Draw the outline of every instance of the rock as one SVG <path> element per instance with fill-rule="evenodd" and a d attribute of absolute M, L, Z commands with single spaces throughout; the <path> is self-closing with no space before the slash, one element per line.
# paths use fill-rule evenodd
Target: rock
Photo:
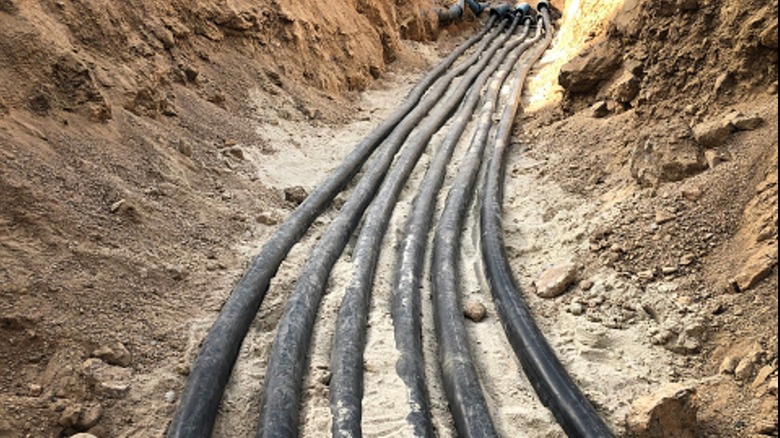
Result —
<path fill-rule="evenodd" d="M 610 46 L 609 42 L 605 41 L 595 45 L 562 67 L 559 77 L 559 83 L 568 91 L 574 93 L 585 93 L 593 91 L 602 82 L 610 78 L 620 65 L 621 60 L 620 51 Z"/>
<path fill-rule="evenodd" d="M 730 160 L 730 156 L 724 151 L 719 150 L 715 149 L 710 149 L 705 152 L 705 159 L 709 168 L 714 169 L 721 164 Z"/>
<path fill-rule="evenodd" d="M 687 187 L 689 188 L 684 188 L 681 192 L 682 195 L 686 200 L 694 202 L 700 200 L 703 195 L 703 193 L 701 189 L 697 187 Z"/>
<path fill-rule="evenodd" d="M 61 413 L 58 419 L 58 424 L 64 428 L 71 428 L 75 427 L 81 415 L 83 409 L 81 405 L 77 404 L 73 404 L 65 407 L 65 408 Z"/>
<path fill-rule="evenodd" d="M 168 50 L 172 49 L 176 44 L 176 40 L 174 34 L 169 30 L 161 23 L 153 23 L 150 25 L 150 29 L 159 42 L 162 43 L 163 47 Z"/>
<path fill-rule="evenodd" d="M 752 376 L 755 370 L 755 363 L 751 357 L 744 357 L 738 364 L 734 372 L 735 377 L 739 380 L 744 381 L 748 381 Z"/>
<path fill-rule="evenodd" d="M 756 286 L 762 281 L 771 275 L 778 263 L 778 252 L 777 241 L 764 245 L 751 256 L 745 263 L 741 269 L 740 273 L 734 278 L 733 282 L 737 291 L 742 292 L 748 291 Z"/>
<path fill-rule="evenodd" d="M 583 280 L 579 285 L 580 289 L 584 291 L 590 291 L 595 285 L 595 283 L 591 280 Z"/>
<path fill-rule="evenodd" d="M 190 66 L 186 66 L 182 68 L 182 70 L 188 82 L 196 82 L 199 76 L 199 73 L 194 67 Z"/>
<path fill-rule="evenodd" d="M 714 91 L 716 95 L 721 95 L 734 85 L 734 75 L 730 72 L 724 72 L 717 78 L 714 87 Z"/>
<path fill-rule="evenodd" d="M 92 356 L 100 359 L 109 364 L 124 367 L 128 367 L 132 361 L 132 355 L 121 342 L 115 342 L 100 347 L 92 353 Z"/>
<path fill-rule="evenodd" d="M 31 397 L 38 397 L 43 393 L 43 389 L 41 385 L 34 384 L 30 384 L 28 387 L 28 395 Z"/>
<path fill-rule="evenodd" d="M 654 279 L 657 273 L 653 270 L 648 270 L 646 271 L 642 271 L 637 273 L 638 278 L 641 280 L 649 281 Z"/>
<path fill-rule="evenodd" d="M 193 151 L 192 144 L 187 141 L 183 139 L 181 139 L 178 143 L 176 148 L 178 152 L 187 157 L 192 157 Z"/>
<path fill-rule="evenodd" d="M 592 117 L 598 119 L 603 118 L 609 115 L 609 108 L 607 102 L 603 101 L 599 101 L 590 108 L 591 114 Z"/>
<path fill-rule="evenodd" d="M 776 398 L 778 395 L 778 377 L 776 376 L 772 378 L 767 386 L 767 392 L 771 395 L 775 396 Z"/>
<path fill-rule="evenodd" d="M 99 421 L 103 415 L 103 407 L 98 404 L 94 406 L 82 412 L 82 413 L 75 425 L 77 430 L 88 430 L 96 426 Z"/>
<path fill-rule="evenodd" d="M 697 409 L 695 405 L 695 400 L 696 391 L 694 387 L 682 384 L 670 384 L 663 387 L 653 394 L 639 399 L 633 403 L 631 412 L 627 415 L 627 425 L 630 433 L 637 438 L 696 438 L 698 429 L 697 422 Z"/>
<path fill-rule="evenodd" d="M 466 305 L 464 312 L 465 317 L 472 321 L 476 323 L 480 323 L 486 318 L 487 314 L 487 308 L 483 304 L 476 302 L 471 302 Z"/>
<path fill-rule="evenodd" d="M 710 121 L 696 125 L 693 129 L 694 136 L 697 142 L 702 146 L 706 148 L 716 148 L 725 144 L 728 140 L 733 132 L 733 128 L 728 124 L 726 124 L 721 121 Z"/>
<path fill-rule="evenodd" d="M 256 220 L 260 224 L 268 226 L 272 226 L 276 225 L 280 222 L 273 213 L 269 212 L 262 212 L 257 215 Z"/>
<path fill-rule="evenodd" d="M 286 201 L 296 205 L 296 206 L 301 204 L 305 201 L 308 196 L 307 192 L 304 188 L 300 186 L 296 186 L 284 190 L 285 199 Z"/>
<path fill-rule="evenodd" d="M 611 88 L 610 94 L 614 100 L 620 103 L 626 104 L 634 100 L 641 91 L 640 84 L 640 80 L 635 75 L 628 71 L 624 71 L 623 73 Z"/>
<path fill-rule="evenodd" d="M 555 267 L 543 273 L 536 285 L 537 294 L 543 298 L 554 298 L 562 295 L 571 284 L 576 280 L 578 267 L 573 264 L 566 264 L 561 266 Z"/>
<path fill-rule="evenodd" d="M 586 309 L 584 305 L 580 303 L 576 302 L 575 303 L 571 303 L 568 308 L 570 313 L 575 316 L 579 316 L 583 315 L 586 311 Z"/>
<path fill-rule="evenodd" d="M 623 68 L 628 72 L 635 76 L 640 77 L 644 75 L 645 69 L 644 62 L 640 60 L 628 57 L 623 60 Z"/>
<path fill-rule="evenodd" d="M 753 438 L 762 438 L 766 436 L 777 436 L 778 428 L 777 417 L 776 419 L 777 414 L 775 412 L 775 419 L 771 419 L 765 418 L 759 419 L 757 423 L 754 427 L 754 431 L 758 436 L 754 435 Z"/>
<path fill-rule="evenodd" d="M 661 270 L 662 274 L 666 276 L 673 275 L 679 272 L 679 268 L 676 266 L 665 266 L 661 268 Z"/>
<path fill-rule="evenodd" d="M 775 368 L 771 366 L 764 366 L 758 373 L 755 379 L 751 385 L 751 389 L 756 390 L 764 384 L 775 371 Z"/>
<path fill-rule="evenodd" d="M 704 158 L 704 151 L 701 147 L 692 137 L 690 128 L 679 120 L 667 122 L 668 129 L 654 133 L 645 139 L 639 138 L 632 152 L 630 159 L 630 166 L 631 174 L 641 186 L 655 188 L 662 183 L 671 182 L 678 182 L 700 173 L 707 169 L 706 162 Z"/>
<path fill-rule="evenodd" d="M 696 258 L 696 256 L 692 254 L 686 254 L 681 257 L 679 264 L 686 267 L 691 265 L 695 262 Z"/>
<path fill-rule="evenodd" d="M 179 264 L 168 267 L 167 270 L 171 276 L 172 279 L 176 281 L 181 281 L 188 277 L 190 272 L 188 267 L 182 264 Z"/>
<path fill-rule="evenodd" d="M 719 369 L 719 374 L 733 375 L 740 361 L 738 357 L 732 356 L 727 356 L 723 361 Z"/>
<path fill-rule="evenodd" d="M 117 213 L 121 211 L 127 204 L 127 200 L 126 202 L 125 198 L 114 203 L 110 208 L 111 213 Z"/>
<path fill-rule="evenodd" d="M 178 112 L 174 103 L 170 100 L 166 99 L 161 102 L 161 108 L 160 110 L 163 115 L 167 117 L 178 117 Z"/>
<path fill-rule="evenodd" d="M 748 115 L 738 112 L 732 112 L 725 117 L 722 123 L 727 126 L 733 129 L 731 130 L 746 131 L 750 131 L 755 130 L 762 126 L 765 122 L 763 117 L 756 115 Z"/>
<path fill-rule="evenodd" d="M 239 160 L 244 160 L 246 159 L 244 151 L 241 147 L 237 146 L 232 146 L 234 147 L 229 147 L 222 150 L 223 155 L 231 156 Z"/>
<path fill-rule="evenodd" d="M 75 435 L 73 435 L 69 438 L 98 438 L 97 436 L 90 433 L 79 433 Z"/>
<path fill-rule="evenodd" d="M 760 42 L 762 46 L 771 49 L 778 50 L 778 24 L 779 23 L 775 22 L 761 33 L 760 38 Z"/>
<path fill-rule="evenodd" d="M 167 392 L 166 392 L 164 396 L 164 399 L 166 403 L 171 404 L 175 403 L 177 399 L 176 392 L 172 390 Z"/>
<path fill-rule="evenodd" d="M 95 389 L 97 393 L 112 398 L 122 398 L 126 396 L 129 390 L 132 379 L 132 371 L 128 368 L 119 367 L 110 365 L 99 359 L 94 358 L 86 360 L 82 366 L 83 374 Z"/>
<path fill-rule="evenodd" d="M 707 333 L 706 326 L 704 323 L 698 321 L 684 327 L 675 342 L 666 346 L 667 349 L 678 354 L 688 355 L 698 353 L 701 349 L 706 338 Z"/>

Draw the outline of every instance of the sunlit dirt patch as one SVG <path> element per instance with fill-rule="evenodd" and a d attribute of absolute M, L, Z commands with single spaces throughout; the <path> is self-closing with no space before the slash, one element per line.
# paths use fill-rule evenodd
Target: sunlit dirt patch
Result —
<path fill-rule="evenodd" d="M 562 66 L 572 59 L 594 40 L 603 34 L 609 21 L 617 12 L 626 0 L 568 0 L 563 8 L 563 18 L 559 23 L 560 29 L 554 40 L 551 48 L 541 61 L 542 68 L 539 73 L 531 78 L 528 85 L 528 99 L 525 110 L 530 113 L 546 106 L 560 102 L 563 91 L 562 87 L 558 84 L 558 77 Z"/>

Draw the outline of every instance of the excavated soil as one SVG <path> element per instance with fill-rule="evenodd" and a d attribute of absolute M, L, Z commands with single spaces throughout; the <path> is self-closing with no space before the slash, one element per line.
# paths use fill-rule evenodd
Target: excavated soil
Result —
<path fill-rule="evenodd" d="M 57 437 L 87 430 L 98 437 L 163 436 L 199 344 L 243 269 L 298 201 L 296 193 L 311 191 L 363 136 L 400 102 L 418 78 L 476 27 L 473 21 L 438 30 L 431 2 L 384 3 L 368 0 L 308 4 L 285 0 L 259 5 L 245 0 L 125 3 L 0 0 L 0 437 Z M 508 170 L 504 221 L 511 264 L 540 325 L 570 373 L 620 436 L 630 436 L 625 422 L 635 400 L 675 381 L 697 389 L 698 437 L 777 436 L 777 2 L 731 1 L 574 0 L 554 3 L 562 11 L 564 27 L 526 89 L 528 111 L 519 117 Z M 538 401 L 504 335 L 482 273 L 476 217 L 471 215 L 463 247 L 464 301 L 485 304 L 487 320 L 467 323 L 479 372 L 499 429 L 506 436 L 563 437 L 552 416 Z M 418 165 L 394 215 L 381 258 L 366 353 L 366 437 L 411 437 L 404 420 L 406 390 L 395 372 L 395 348 L 388 302 L 394 249 L 432 148 Z M 221 408 L 215 436 L 248 436 L 254 432 L 267 355 L 275 328 L 306 256 L 345 198 L 344 193 L 314 226 L 283 264 L 245 344 Z M 350 246 L 335 268 L 315 331 L 302 413 L 302 436 L 321 437 L 330 426 L 327 383 L 332 326 L 351 271 Z M 424 339 L 434 422 L 440 437 L 456 436 L 438 376 L 430 304 L 425 300 Z M 577 281 L 558 299 L 542 299 L 534 293 L 542 272 L 571 262 L 577 267 Z M 752 121 L 748 129 L 718 131 L 717 145 L 702 142 L 698 131 L 708 123 L 734 119 L 733 111 Z M 450 181 L 466 144 L 462 142 L 448 171 Z"/>

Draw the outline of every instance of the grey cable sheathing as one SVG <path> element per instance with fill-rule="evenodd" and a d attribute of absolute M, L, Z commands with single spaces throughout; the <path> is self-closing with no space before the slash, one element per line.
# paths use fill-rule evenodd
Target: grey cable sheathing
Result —
<path fill-rule="evenodd" d="M 404 238 L 398 249 L 391 310 L 394 326 L 396 344 L 400 357 L 396 366 L 397 372 L 408 387 L 410 412 L 407 420 L 414 428 L 416 437 L 434 437 L 429 401 L 425 379 L 425 368 L 422 343 L 422 305 L 420 292 L 424 266 L 424 258 L 426 251 L 436 199 L 442 188 L 448 164 L 456 147 L 474 114 L 475 109 L 482 96 L 478 93 L 470 95 L 454 119 L 452 125 L 433 158 L 421 184 L 419 192 L 413 203 L 405 228 Z M 513 50 L 524 41 L 530 28 L 526 25 L 521 37 L 517 42 L 509 46 L 506 50 Z M 483 77 L 475 87 L 483 88 L 489 77 Z M 514 56 L 519 56 L 525 48 L 521 48 L 518 53 L 512 53 L 509 57 L 511 64 Z M 493 62 L 491 74 L 497 69 L 500 63 Z M 506 51 L 502 56 L 510 53 Z"/>
<path fill-rule="evenodd" d="M 330 204 L 336 195 L 342 191 L 376 149 L 417 105 L 429 89 L 452 65 L 458 58 L 487 34 L 495 23 L 496 19 L 492 17 L 482 31 L 465 42 L 422 79 L 397 110 L 369 134 L 348 156 L 340 166 L 291 214 L 268 241 L 235 287 L 203 342 L 198 357 L 193 365 L 175 415 L 166 435 L 170 438 L 206 438 L 211 436 L 222 396 L 231 374 L 243 340 L 262 303 L 271 281 L 291 249 L 300 239 L 314 221 Z"/>
<path fill-rule="evenodd" d="M 364 350 L 370 301 L 378 259 L 381 251 L 381 245 L 398 198 L 414 168 L 434 135 L 460 105 L 459 113 L 474 107 L 470 102 L 479 100 L 481 89 L 501 62 L 518 43 L 510 43 L 498 52 L 498 45 L 484 54 L 482 61 L 473 67 L 437 110 L 421 123 L 415 135 L 408 140 L 404 150 L 367 212 L 352 255 L 354 273 L 341 305 L 335 334 L 331 368 L 333 375 L 330 386 L 331 409 L 333 416 L 333 437 L 344 438 L 356 438 L 361 436 L 363 386 Z M 503 41 L 508 42 L 520 20 L 519 16 L 513 23 Z"/>
<path fill-rule="evenodd" d="M 333 267 L 390 167 L 396 154 L 407 137 L 420 121 L 439 101 L 449 87 L 453 79 L 467 70 L 478 61 L 482 51 L 496 39 L 506 26 L 505 21 L 491 33 L 472 56 L 442 77 L 385 141 L 378 155 L 353 190 L 352 195 L 323 235 L 307 260 L 280 322 L 270 356 L 261 404 L 260 421 L 257 433 L 258 438 L 298 437 L 300 395 L 305 362 L 319 305 Z"/>
<path fill-rule="evenodd" d="M 500 122 L 489 168 L 485 178 L 485 200 L 482 207 L 481 222 L 482 251 L 489 283 L 505 332 L 529 379 L 541 400 L 552 412 L 568 436 L 575 438 L 610 438 L 614 435 L 579 389 L 565 370 L 534 321 L 533 315 L 525 302 L 509 265 L 503 238 L 502 215 L 503 190 L 506 168 L 506 153 L 510 143 L 512 127 L 519 108 L 523 84 L 528 71 L 524 71 L 515 84 L 512 94 Z M 539 59 L 553 38 L 548 7 L 539 7 L 547 32 L 546 42 L 534 56 L 534 62 Z"/>
<path fill-rule="evenodd" d="M 470 350 L 460 297 L 460 278 L 459 274 L 462 231 L 475 189 L 493 123 L 493 117 L 499 98 L 502 86 L 520 55 L 503 65 L 491 83 L 484 99 L 476 130 L 472 136 L 471 143 L 451 187 L 434 237 L 431 269 L 435 324 L 439 350 L 438 356 L 445 390 L 459 436 L 467 438 L 476 437 L 485 438 L 498 436 L 479 379 Z M 520 46 L 522 52 L 539 40 L 541 34 L 538 30 L 534 39 Z"/>

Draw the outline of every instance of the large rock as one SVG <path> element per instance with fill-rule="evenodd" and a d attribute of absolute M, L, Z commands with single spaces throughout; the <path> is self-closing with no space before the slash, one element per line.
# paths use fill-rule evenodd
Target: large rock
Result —
<path fill-rule="evenodd" d="M 755 287 L 762 281 L 771 275 L 778 263 L 778 249 L 777 242 L 771 242 L 757 249 L 754 254 L 748 258 L 742 267 L 739 274 L 734 278 L 733 283 L 736 289 L 742 292 L 747 291 Z"/>
<path fill-rule="evenodd" d="M 612 47 L 607 42 L 603 42 L 593 46 L 588 50 L 571 61 L 562 67 L 559 77 L 560 84 L 568 91 L 574 93 L 587 93 L 593 91 L 602 82 L 608 79 L 613 75 L 620 65 L 621 61 L 619 51 Z"/>
<path fill-rule="evenodd" d="M 721 120 L 713 120 L 696 125 L 693 129 L 694 136 L 697 142 L 702 146 L 706 148 L 716 148 L 725 144 L 731 136 L 734 131 L 733 127 L 729 124 L 725 123 Z"/>
<path fill-rule="evenodd" d="M 634 100 L 640 92 L 641 88 L 640 80 L 632 73 L 628 71 L 624 71 L 620 77 L 611 88 L 610 93 L 611 97 L 617 102 L 625 104 Z"/>
<path fill-rule="evenodd" d="M 92 356 L 98 358 L 111 365 L 126 367 L 130 365 L 132 361 L 132 355 L 124 345 L 120 342 L 114 342 L 102 346 L 93 352 Z"/>
<path fill-rule="evenodd" d="M 751 131 L 759 128 L 765 123 L 764 119 L 758 115 L 744 114 L 735 110 L 718 118 L 703 122 L 693 127 L 694 136 L 697 142 L 702 146 L 706 148 L 717 148 L 727 143 L 735 131 Z"/>
<path fill-rule="evenodd" d="M 635 401 L 627 418 L 627 425 L 630 433 L 637 438 L 697 438 L 697 410 L 694 402 L 696 391 L 694 387 L 682 384 L 670 384 L 663 387 L 653 394 L 639 399 Z"/>
<path fill-rule="evenodd" d="M 555 267 L 544 272 L 536 284 L 537 294 L 543 298 L 554 298 L 561 295 L 576 281 L 578 268 L 575 264 L 566 264 L 564 265 Z"/>
<path fill-rule="evenodd" d="M 739 131 L 750 131 L 755 130 L 762 126 L 766 121 L 760 116 L 753 114 L 749 114 L 747 115 L 737 111 L 735 111 L 726 115 L 722 121 L 722 125 L 730 127 L 734 130 Z"/>
<path fill-rule="evenodd" d="M 308 192 L 304 188 L 300 186 L 294 186 L 296 187 L 291 187 L 284 190 L 285 200 L 297 206 L 301 204 L 306 200 L 308 196 Z"/>
<path fill-rule="evenodd" d="M 110 365 L 99 359 L 89 359 L 82 364 L 82 371 L 87 380 L 95 389 L 97 393 L 112 398 L 121 398 L 125 397 L 130 389 L 133 375 L 131 369 Z"/>
<path fill-rule="evenodd" d="M 659 141 L 649 140 L 637 146 L 631 155 L 631 174 L 642 187 L 656 187 L 662 183 L 671 182 L 678 182 L 707 170 L 707 164 L 703 151 L 686 141 L 657 142 Z"/>
<path fill-rule="evenodd" d="M 761 33 L 760 38 L 760 42 L 762 46 L 772 49 L 777 50 L 778 48 L 778 24 L 779 23 L 775 22 Z"/>
<path fill-rule="evenodd" d="M 666 126 L 653 130 L 651 134 L 644 138 L 639 140 L 632 153 L 630 160 L 630 167 L 632 175 L 642 187 L 656 187 L 662 183 L 671 182 L 677 182 L 700 173 L 708 168 L 703 149 L 693 139 L 690 133 L 690 129 L 681 121 L 668 121 Z"/>

